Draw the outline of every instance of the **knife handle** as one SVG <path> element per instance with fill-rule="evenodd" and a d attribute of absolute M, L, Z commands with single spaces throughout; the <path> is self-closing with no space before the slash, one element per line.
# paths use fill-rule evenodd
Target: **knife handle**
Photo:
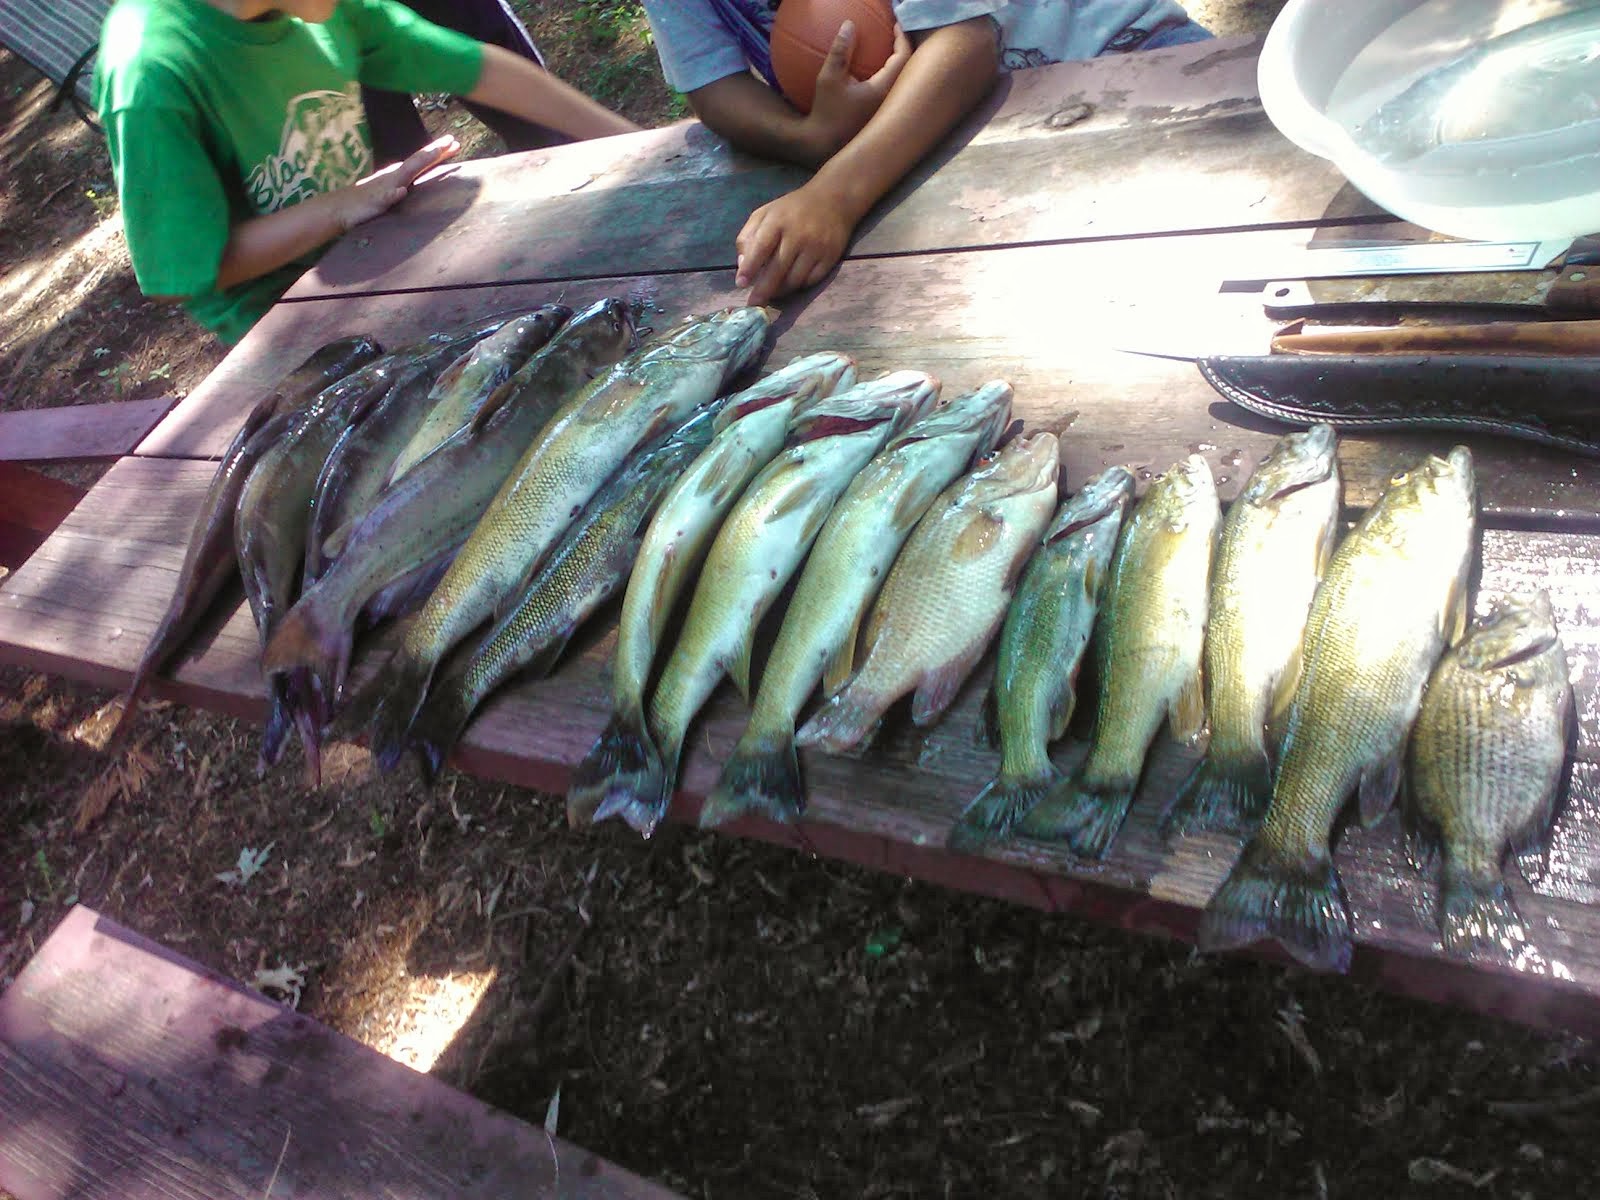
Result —
<path fill-rule="evenodd" d="M 1547 292 L 1544 304 L 1548 310 L 1565 314 L 1600 314 L 1600 266 L 1576 265 L 1566 267 Z"/>

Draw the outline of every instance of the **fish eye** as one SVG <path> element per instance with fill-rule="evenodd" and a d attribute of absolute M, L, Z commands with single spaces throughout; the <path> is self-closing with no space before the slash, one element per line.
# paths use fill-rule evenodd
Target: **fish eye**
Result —
<path fill-rule="evenodd" d="M 1402 470 L 1392 474 L 1390 482 L 1391 486 L 1402 486 L 1409 482 L 1411 474 L 1409 470 Z"/>

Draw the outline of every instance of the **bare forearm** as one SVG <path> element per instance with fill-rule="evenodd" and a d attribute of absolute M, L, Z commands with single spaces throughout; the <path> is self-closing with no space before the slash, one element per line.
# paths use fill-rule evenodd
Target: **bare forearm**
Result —
<path fill-rule="evenodd" d="M 322 194 L 276 212 L 244 221 L 234 226 L 219 265 L 216 286 L 219 291 L 258 278 L 295 260 L 343 234 L 347 229 L 334 194 Z"/>
<path fill-rule="evenodd" d="M 705 125 L 734 146 L 751 154 L 812 167 L 821 163 L 832 148 L 821 144 L 810 122 L 776 92 L 748 73 L 723 78 L 688 94 L 688 99 L 696 114 Z"/>
<path fill-rule="evenodd" d="M 991 90 L 999 68 L 995 38 L 988 18 L 979 18 L 934 30 L 922 38 L 891 92 L 866 126 L 819 169 L 808 188 L 825 193 L 857 222 Z"/>
<path fill-rule="evenodd" d="M 638 126 L 523 58 L 498 46 L 486 45 L 479 83 L 466 98 L 577 138 L 586 139 L 636 131 Z"/>

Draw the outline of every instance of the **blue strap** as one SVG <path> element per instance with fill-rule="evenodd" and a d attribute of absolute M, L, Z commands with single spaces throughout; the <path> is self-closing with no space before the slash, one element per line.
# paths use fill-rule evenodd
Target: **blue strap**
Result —
<path fill-rule="evenodd" d="M 746 8 L 735 0 L 710 0 L 710 4 L 726 28 L 735 35 L 746 58 L 761 76 L 774 88 L 779 87 L 771 63 L 769 30 L 760 25 Z"/>

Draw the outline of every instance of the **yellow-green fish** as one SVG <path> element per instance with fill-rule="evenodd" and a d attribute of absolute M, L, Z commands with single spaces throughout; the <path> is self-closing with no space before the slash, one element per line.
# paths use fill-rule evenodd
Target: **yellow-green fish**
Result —
<path fill-rule="evenodd" d="M 851 748 L 871 736 L 884 712 L 899 698 L 912 692 L 912 720 L 917 726 L 929 726 L 947 708 L 1000 626 L 1022 572 L 1056 506 L 1060 448 L 1054 433 L 1039 432 L 1016 438 L 937 498 L 896 558 L 863 631 L 864 655 L 859 669 L 844 688 L 825 703 L 800 730 L 795 741 L 836 753 Z"/>
<path fill-rule="evenodd" d="M 1205 648 L 1205 678 L 1210 734 L 1206 755 L 1181 788 L 1162 825 L 1166 836 L 1209 830 L 1248 832 L 1259 823 L 1272 793 L 1272 761 L 1266 730 L 1282 715 L 1298 681 L 1302 637 L 1312 596 L 1330 557 L 1337 535 L 1341 497 L 1334 430 L 1322 424 L 1281 437 L 1255 470 L 1227 512 L 1213 567 Z"/>
<path fill-rule="evenodd" d="M 640 546 L 625 593 L 613 659 L 612 718 L 576 770 L 568 794 L 568 818 L 575 827 L 589 820 L 609 790 L 636 776 L 645 763 L 620 757 L 650 743 L 645 712 L 648 685 L 662 633 L 688 580 L 698 569 L 726 514 L 755 475 L 782 449 L 792 422 L 814 402 L 855 386 L 856 366 L 849 356 L 826 352 L 798 358 L 727 401 L 716 417 L 713 440 L 663 498 Z"/>
<path fill-rule="evenodd" d="M 650 743 L 629 750 L 622 761 L 646 764 L 635 778 L 614 781 L 593 816 L 596 821 L 617 815 L 648 837 L 668 810 L 688 726 L 724 676 L 730 676 L 746 699 L 750 693 L 750 662 L 756 627 L 802 561 L 831 509 L 853 477 L 891 437 L 937 395 L 938 382 L 921 372 L 901 371 L 814 403 L 792 426 L 786 447 L 759 473 L 730 512 L 709 551 L 680 634 L 653 694 L 649 714 Z"/>
<path fill-rule="evenodd" d="M 1484 952 L 1515 961 L 1529 946 L 1528 932 L 1501 875 L 1507 850 L 1541 849 L 1547 840 L 1574 726 L 1574 705 L 1567 660 L 1546 592 L 1529 597 L 1499 597 L 1432 673 L 1410 741 L 1409 814 L 1426 841 L 1436 841 L 1442 855 L 1438 921 L 1445 949 L 1454 953 Z"/>
<path fill-rule="evenodd" d="M 1049 743 L 1063 735 L 1075 709 L 1078 671 L 1093 629 L 1122 522 L 1135 493 L 1135 479 L 1125 467 L 1112 467 L 1096 476 L 1061 507 L 1028 564 L 1002 627 L 992 693 L 1002 758 L 999 774 L 967 807 L 949 834 L 949 847 L 967 852 L 1003 835 L 1061 779 L 1048 754 Z"/>
<path fill-rule="evenodd" d="M 1406 740 L 1418 712 L 1427 678 L 1447 644 L 1459 638 L 1465 626 L 1467 582 L 1475 545 L 1475 489 L 1470 452 L 1459 445 L 1445 459 L 1434 455 L 1394 477 L 1378 500 L 1336 550 L 1313 599 L 1305 633 L 1302 675 L 1289 708 L 1272 799 L 1262 824 L 1203 913 L 1197 936 L 1202 949 L 1227 949 L 1274 937 L 1301 963 L 1319 969 L 1347 970 L 1352 951 L 1350 917 L 1330 849 L 1331 831 L 1351 792 L 1358 791 L 1361 820 L 1371 826 L 1388 811 L 1398 790 Z"/>
<path fill-rule="evenodd" d="M 851 671 L 859 626 L 904 542 L 939 494 L 979 456 L 988 453 L 1009 421 L 1012 389 L 1005 381 L 992 381 L 923 417 L 898 436 L 854 477 L 816 538 L 768 659 L 748 725 L 701 810 L 701 826 L 718 824 L 753 809 L 786 823 L 800 816 L 804 800 L 794 742 L 797 715 L 821 679 L 826 690 L 838 690 Z"/>
<path fill-rule="evenodd" d="M 1222 517 L 1210 466 L 1196 453 L 1176 465 L 1152 485 L 1126 522 L 1120 536 L 1095 635 L 1099 685 L 1095 728 L 1089 753 L 1079 768 L 1016 824 L 1018 834 L 1044 840 L 1065 840 L 1074 853 L 1088 858 L 1102 858 L 1127 817 L 1151 744 L 1165 721 L 1178 741 L 1196 738 L 1204 726 L 1201 668 L 1212 558 Z"/>

